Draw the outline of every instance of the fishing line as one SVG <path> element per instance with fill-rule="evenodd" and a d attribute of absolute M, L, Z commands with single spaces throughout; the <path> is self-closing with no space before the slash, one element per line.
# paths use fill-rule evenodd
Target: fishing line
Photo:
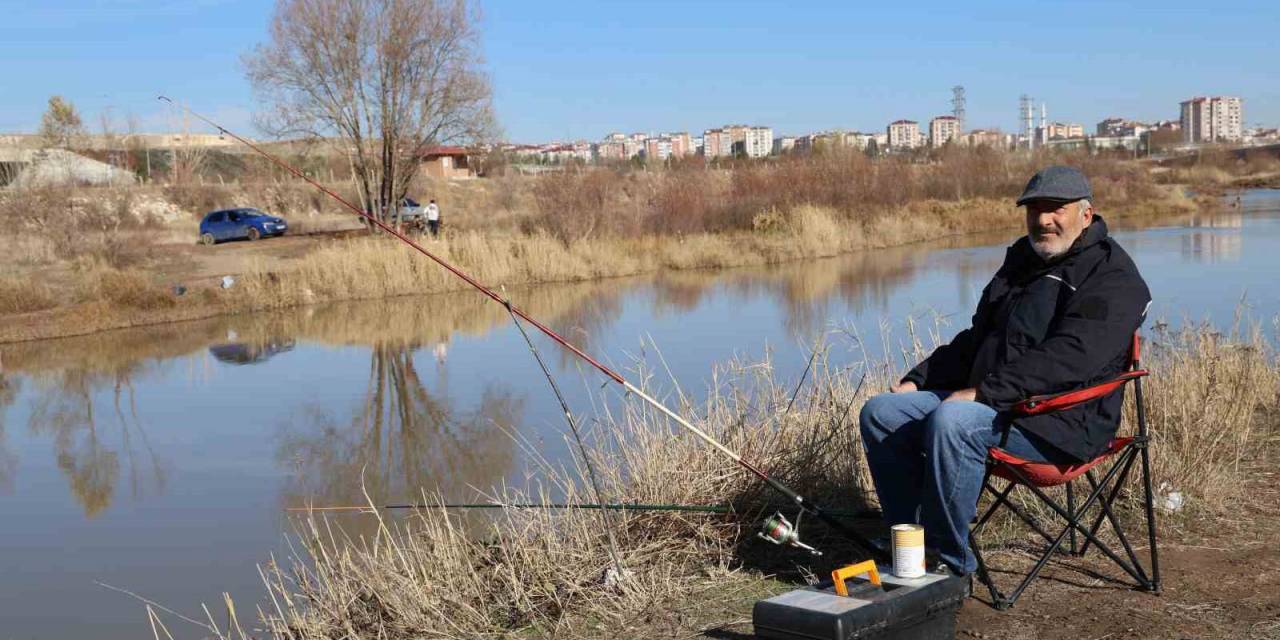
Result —
<path fill-rule="evenodd" d="M 603 504 L 604 499 L 593 464 L 581 436 L 577 421 L 568 406 L 559 387 L 529 335 L 513 311 L 509 298 L 504 298 L 504 305 L 510 314 L 511 318 L 533 355 L 559 403 L 576 442 L 597 502 Z M 614 533 L 615 523 L 611 517 L 611 511 L 606 509 L 600 514 L 604 520 L 610 555 L 614 562 L 618 580 L 624 579 L 625 574 Z"/>

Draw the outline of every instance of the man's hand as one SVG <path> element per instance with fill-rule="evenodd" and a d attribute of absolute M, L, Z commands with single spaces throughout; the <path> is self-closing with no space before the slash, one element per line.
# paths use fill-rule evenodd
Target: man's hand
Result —
<path fill-rule="evenodd" d="M 914 392 L 918 390 L 916 383 L 912 381 L 903 381 L 893 385 L 890 389 L 890 393 L 901 393 Z"/>
<path fill-rule="evenodd" d="M 965 388 L 952 392 L 943 402 L 960 401 L 976 401 L 976 388 Z"/>

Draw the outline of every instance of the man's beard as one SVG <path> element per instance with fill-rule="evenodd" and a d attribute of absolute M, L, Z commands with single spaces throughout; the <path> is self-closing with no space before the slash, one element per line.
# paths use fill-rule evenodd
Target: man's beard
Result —
<path fill-rule="evenodd" d="M 1067 243 L 1065 246 L 1056 246 L 1060 243 L 1053 242 L 1056 237 L 1047 242 L 1043 241 L 1037 242 L 1034 237 L 1028 237 L 1033 250 L 1043 261 L 1048 262 L 1052 261 L 1065 255 L 1072 245 Z"/>

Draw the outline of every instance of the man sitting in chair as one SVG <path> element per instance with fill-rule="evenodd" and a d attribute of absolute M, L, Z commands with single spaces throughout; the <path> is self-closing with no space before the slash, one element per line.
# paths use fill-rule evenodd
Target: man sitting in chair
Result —
<path fill-rule="evenodd" d="M 1032 177 L 1017 204 L 1026 208 L 1027 235 L 1008 248 L 1002 265 L 984 289 L 970 326 L 915 367 L 887 392 L 870 399 L 860 413 L 860 429 L 874 483 L 887 524 L 920 523 L 925 529 L 926 543 L 954 573 L 970 574 L 978 565 L 968 543 L 969 526 L 975 515 L 989 447 L 1000 446 L 1013 455 L 1037 462 L 1070 463 L 1087 461 L 1104 450 L 1119 427 L 1123 391 L 1059 412 L 1013 419 L 1007 412 L 1029 396 L 1075 390 L 1112 377 L 1126 369 L 1132 336 L 1143 320 L 1151 295 L 1131 258 L 1108 234 L 1104 220 L 1093 210 L 1091 188 L 1083 172 L 1071 167 L 1049 166 Z M 1006 425 L 1009 437 L 1001 446 Z"/>

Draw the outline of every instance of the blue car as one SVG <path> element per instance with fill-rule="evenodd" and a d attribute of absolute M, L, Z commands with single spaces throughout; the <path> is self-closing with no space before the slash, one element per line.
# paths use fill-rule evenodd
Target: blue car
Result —
<path fill-rule="evenodd" d="M 286 221 L 278 217 L 272 216 L 253 208 L 238 208 L 210 212 L 205 215 L 199 226 L 200 240 L 204 245 L 212 245 L 220 241 L 244 238 L 252 241 L 264 237 L 283 235 L 288 230 Z"/>

